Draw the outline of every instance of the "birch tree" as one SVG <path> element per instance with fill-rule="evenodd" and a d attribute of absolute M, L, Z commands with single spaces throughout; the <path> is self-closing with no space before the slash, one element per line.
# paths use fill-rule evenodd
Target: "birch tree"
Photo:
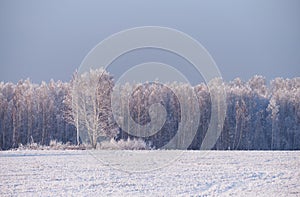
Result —
<path fill-rule="evenodd" d="M 91 70 L 82 74 L 75 76 L 73 86 L 71 91 L 72 99 L 70 103 L 72 122 L 77 128 L 77 141 L 79 141 L 79 135 L 83 142 L 86 142 L 91 144 L 93 148 L 97 148 L 96 147 L 99 137 L 114 137 L 116 134 L 115 124 L 114 123 L 111 110 L 111 100 L 110 96 L 113 86 L 113 82 L 112 77 L 106 71 L 101 68 L 96 70 Z"/>

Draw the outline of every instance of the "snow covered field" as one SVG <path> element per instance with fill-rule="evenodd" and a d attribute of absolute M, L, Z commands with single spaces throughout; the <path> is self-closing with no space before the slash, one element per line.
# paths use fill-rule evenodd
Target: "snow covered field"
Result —
<path fill-rule="evenodd" d="M 300 152 L 268 151 L 188 151 L 109 151 L 51 151 L 10 151 L 0 152 L 0 196 L 68 196 L 73 195 L 78 196 L 101 196 L 112 195 L 141 196 L 156 195 L 172 196 L 176 195 L 181 196 L 199 195 L 210 196 L 230 195 L 237 196 L 300 196 Z"/>

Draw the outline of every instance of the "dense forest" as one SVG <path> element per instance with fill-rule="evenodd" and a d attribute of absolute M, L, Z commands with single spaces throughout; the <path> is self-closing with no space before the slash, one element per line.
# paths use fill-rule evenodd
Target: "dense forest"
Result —
<path fill-rule="evenodd" d="M 93 70 L 81 75 L 75 73 L 72 79 L 69 83 L 51 81 L 47 83 L 43 82 L 39 85 L 31 83 L 29 79 L 20 81 L 16 84 L 0 82 L 0 146 L 1 150 L 16 148 L 21 144 L 38 143 L 42 145 L 48 145 L 52 139 L 66 143 L 77 144 L 81 143 L 79 130 L 86 130 L 91 144 L 95 147 L 100 137 L 104 136 L 118 140 L 136 137 L 121 129 L 116 122 L 121 121 L 126 121 L 126 115 L 122 119 L 122 114 L 118 114 L 120 120 L 116 121 L 111 109 L 111 95 L 114 85 L 113 77 L 103 70 Z M 222 150 L 300 150 L 300 78 L 287 79 L 277 78 L 268 84 L 263 76 L 254 76 L 249 81 L 245 82 L 238 78 L 225 84 L 227 111 L 222 131 L 213 149 Z M 150 142 L 156 148 L 161 148 L 175 135 L 181 120 L 180 109 L 183 107 L 191 109 L 195 108 L 195 103 L 191 102 L 187 106 L 180 106 L 177 97 L 189 97 L 190 92 L 186 84 L 178 83 L 171 83 L 167 86 L 151 83 L 145 85 L 137 84 L 132 85 L 126 84 L 118 88 L 119 101 L 113 105 L 127 102 L 130 115 L 133 120 L 141 125 L 151 122 L 150 116 L 148 112 L 151 105 L 158 102 L 165 108 L 167 114 L 161 113 L 156 116 L 165 116 L 166 121 L 160 131 L 150 136 L 142 137 L 143 141 Z M 188 149 L 200 149 L 210 121 L 212 103 L 208 86 L 203 83 L 192 88 L 197 96 L 200 112 L 198 129 Z M 181 94 L 176 95 L 169 89 L 174 89 Z M 130 101 L 126 101 L 128 93 L 131 95 Z"/>

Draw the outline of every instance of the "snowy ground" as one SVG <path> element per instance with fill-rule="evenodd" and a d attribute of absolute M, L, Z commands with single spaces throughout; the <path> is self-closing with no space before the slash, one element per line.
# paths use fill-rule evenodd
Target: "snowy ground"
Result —
<path fill-rule="evenodd" d="M 162 196 L 188 196 L 192 195 L 215 196 L 225 195 L 242 196 L 300 196 L 300 151 L 291 152 L 239 151 L 189 151 L 185 152 L 179 151 L 55 151 L 6 151 L 0 153 L 0 196 L 64 196 L 69 195 L 89 196 L 93 195 L 102 196 L 110 195 L 143 196 Z"/>

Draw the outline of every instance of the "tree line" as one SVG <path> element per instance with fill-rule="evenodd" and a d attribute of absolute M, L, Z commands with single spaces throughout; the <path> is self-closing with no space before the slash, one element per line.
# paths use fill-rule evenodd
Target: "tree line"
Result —
<path fill-rule="evenodd" d="M 43 145 L 48 145 L 53 140 L 74 144 L 89 143 L 96 147 L 98 140 L 105 138 L 113 138 L 117 140 L 137 137 L 127 131 L 131 128 L 121 128 L 117 123 L 123 123 L 129 127 L 130 118 L 136 123 L 142 126 L 151 122 L 151 105 L 158 103 L 165 108 L 165 113 L 156 113 L 157 118 L 166 120 L 158 133 L 140 138 L 157 148 L 161 148 L 174 138 L 181 123 L 187 131 L 191 129 L 190 124 L 184 122 L 181 113 L 182 107 L 191 110 L 195 110 L 195 105 L 199 105 L 199 126 L 188 149 L 200 149 L 210 123 L 212 103 L 208 86 L 203 83 L 190 88 L 187 84 L 173 82 L 166 86 L 154 83 L 144 84 L 125 84 L 116 88 L 111 75 L 102 69 L 97 69 L 81 74 L 75 73 L 71 81 L 67 83 L 61 81 L 37 84 L 31 83 L 29 79 L 25 80 L 20 80 L 17 84 L 0 82 L 0 149 L 5 150 L 34 142 Z M 254 76 L 249 81 L 245 82 L 238 78 L 230 82 L 224 84 L 226 96 L 227 111 L 222 131 L 213 149 L 222 150 L 300 150 L 300 78 L 287 79 L 277 78 L 267 84 L 265 78 L 261 76 Z M 110 102 L 114 86 L 118 96 L 114 103 Z M 191 88 L 197 96 L 197 103 L 190 101 Z M 178 145 L 188 137 L 183 135 L 176 138 Z M 181 104 L 177 98 L 186 98 L 188 102 Z M 112 107 L 120 109 L 114 117 Z"/>

